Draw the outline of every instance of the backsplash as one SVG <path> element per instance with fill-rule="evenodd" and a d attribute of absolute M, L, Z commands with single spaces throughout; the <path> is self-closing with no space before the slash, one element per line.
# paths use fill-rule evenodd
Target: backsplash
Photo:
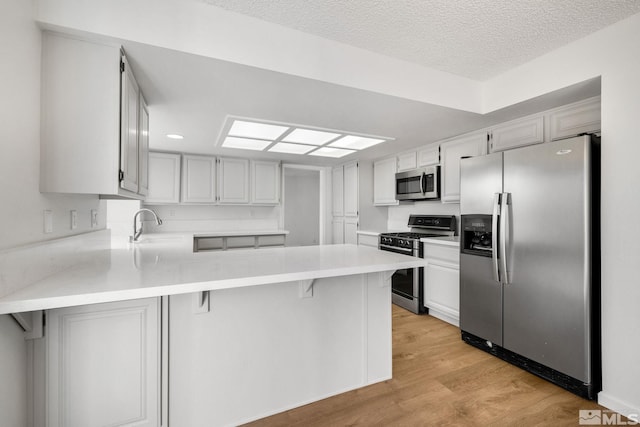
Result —
<path fill-rule="evenodd" d="M 460 223 L 460 205 L 456 203 L 442 203 L 439 201 L 421 201 L 417 202 L 403 203 L 396 206 L 389 206 L 388 211 L 387 229 L 390 231 L 405 231 L 409 229 L 407 225 L 410 214 L 435 215 L 455 215 L 457 220 L 458 228 Z"/>

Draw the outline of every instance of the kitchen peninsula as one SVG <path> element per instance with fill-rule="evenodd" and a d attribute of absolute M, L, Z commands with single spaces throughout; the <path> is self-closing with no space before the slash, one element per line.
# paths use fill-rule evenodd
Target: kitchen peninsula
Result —
<path fill-rule="evenodd" d="M 98 358 L 90 344 L 72 341 L 80 336 L 118 344 L 119 335 L 131 336 L 131 325 L 140 325 L 143 344 L 135 369 L 147 369 L 137 385 L 146 398 L 132 399 L 123 409 L 103 412 L 110 424 L 133 418 L 159 426 L 168 401 L 169 422 L 191 426 L 236 425 L 349 390 L 391 378 L 391 308 L 390 275 L 397 269 L 421 266 L 424 260 L 352 245 L 337 245 L 256 249 L 193 253 L 193 234 L 149 235 L 136 244 L 112 244 L 108 230 L 25 248 L 22 255 L 3 255 L 6 266 L 8 256 L 15 256 L 13 264 L 19 270 L 20 260 L 35 255 L 50 259 L 50 267 L 58 262 L 67 264 L 42 278 L 0 297 L 0 314 L 47 310 L 47 329 L 39 344 L 46 348 L 47 386 L 74 387 L 73 373 L 55 366 L 77 367 L 65 358 L 78 357 L 78 348 L 89 358 Z M 51 393 L 46 408 L 49 425 L 65 425 L 97 415 L 80 409 L 99 399 L 112 398 L 101 386 L 87 390 L 67 390 L 63 393 Z M 131 380 L 123 380 L 122 372 L 100 372 L 86 381 L 93 386 L 99 380 L 116 379 L 109 387 L 125 382 L 131 395 Z M 83 378 L 93 375 L 101 361 L 80 359 Z M 109 358 L 139 354 L 124 346 L 109 346 Z M 116 321 L 126 319 L 117 313 L 125 313 L 134 320 L 120 334 Z M 95 329 L 97 315 L 105 331 Z M 71 391 L 80 401 L 65 400 Z M 144 314 L 129 316 L 141 307 Z M 126 306 L 125 311 L 118 311 L 119 304 Z M 141 384 L 155 375 L 155 380 Z M 110 326 L 108 316 L 115 320 Z"/>

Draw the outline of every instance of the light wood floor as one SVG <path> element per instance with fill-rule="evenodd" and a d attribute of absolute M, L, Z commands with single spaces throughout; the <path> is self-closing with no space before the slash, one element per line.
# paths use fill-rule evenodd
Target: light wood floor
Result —
<path fill-rule="evenodd" d="M 605 409 L 592 402 L 585 400 L 493 356 L 489 355 L 462 342 L 459 329 L 430 316 L 418 316 L 393 305 L 393 379 L 333 397 L 256 421 L 247 425 L 256 426 L 421 426 L 439 425 L 484 426 L 578 426 L 578 409 Z"/>

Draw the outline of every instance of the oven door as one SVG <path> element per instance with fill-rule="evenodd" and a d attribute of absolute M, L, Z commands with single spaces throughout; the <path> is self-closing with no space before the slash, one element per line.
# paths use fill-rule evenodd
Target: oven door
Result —
<path fill-rule="evenodd" d="M 426 309 L 423 303 L 424 299 L 422 287 L 424 271 L 423 267 L 418 268 L 402 269 L 398 270 L 393 274 L 391 279 L 392 295 L 392 302 L 397 305 L 402 307 L 417 314 L 425 313 Z M 411 252 L 407 253 L 407 249 L 389 247 L 389 246 L 380 245 L 380 249 L 383 250 L 413 256 Z"/>

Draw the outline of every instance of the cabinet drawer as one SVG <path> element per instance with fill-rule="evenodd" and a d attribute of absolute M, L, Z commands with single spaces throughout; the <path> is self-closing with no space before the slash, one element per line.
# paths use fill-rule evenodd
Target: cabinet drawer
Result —
<path fill-rule="evenodd" d="M 224 241 L 223 237 L 195 237 L 194 240 L 194 252 L 212 250 L 220 250 L 224 249 Z"/>
<path fill-rule="evenodd" d="M 237 236 L 235 237 L 227 237 L 227 249 L 242 248 L 255 248 L 255 236 Z"/>
<path fill-rule="evenodd" d="M 455 265 L 459 265 L 459 247 L 455 246 L 424 243 L 424 258 L 447 262 Z"/>
<path fill-rule="evenodd" d="M 286 235 L 266 235 L 264 236 L 258 236 L 258 247 L 269 246 L 285 246 Z"/>

